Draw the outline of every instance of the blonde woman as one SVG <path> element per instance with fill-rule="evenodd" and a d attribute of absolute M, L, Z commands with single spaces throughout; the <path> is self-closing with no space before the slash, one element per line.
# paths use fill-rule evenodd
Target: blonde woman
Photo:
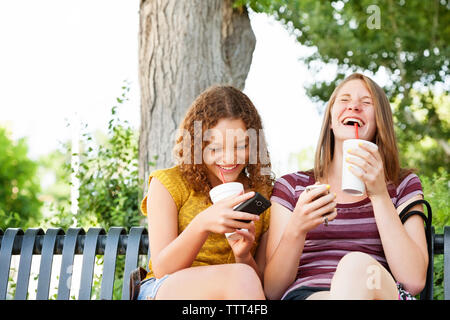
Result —
<path fill-rule="evenodd" d="M 353 74 L 345 79 L 333 92 L 326 109 L 316 153 L 314 170 L 285 175 L 276 181 L 271 199 L 272 205 L 264 281 L 266 296 L 270 299 L 300 300 L 305 299 L 407 299 L 420 292 L 425 285 L 428 262 L 427 246 L 422 217 L 412 216 L 403 225 L 398 215 L 406 205 L 423 197 L 420 180 L 414 173 L 400 168 L 390 104 L 383 90 L 372 79 L 360 74 Z M 364 182 L 367 194 L 360 196 L 349 195 L 341 190 L 341 178 L 342 165 L 350 166 L 350 170 Z M 376 143 L 378 149 L 362 144 L 350 152 L 354 157 L 343 159 L 342 145 L 344 140 L 355 137 L 354 122 L 358 123 L 359 138 Z M 323 184 L 320 188 L 304 193 L 306 186 L 318 183 Z M 418 205 L 410 210 L 422 210 L 422 206 Z M 352 167 L 363 169 L 361 173 Z"/>

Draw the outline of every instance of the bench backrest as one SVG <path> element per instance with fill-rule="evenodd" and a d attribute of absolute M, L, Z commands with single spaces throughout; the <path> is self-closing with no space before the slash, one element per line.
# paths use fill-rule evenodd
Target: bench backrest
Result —
<path fill-rule="evenodd" d="M 78 299 L 83 300 L 90 300 L 93 282 L 95 255 L 104 255 L 104 263 L 101 282 L 100 299 L 112 300 L 113 294 L 117 255 L 125 255 L 125 263 L 121 300 L 129 300 L 129 275 L 138 265 L 138 257 L 146 254 L 149 258 L 149 243 L 147 229 L 143 227 L 132 227 L 127 235 L 124 227 L 112 227 L 107 234 L 103 228 L 91 228 L 86 232 L 81 228 L 69 228 L 66 234 L 61 228 L 49 228 L 46 233 L 40 228 L 32 228 L 25 231 L 15 228 L 7 229 L 4 233 L 0 228 L 0 300 L 6 299 L 11 259 L 12 255 L 20 255 L 15 295 L 13 299 L 20 300 L 27 299 L 30 276 L 32 255 L 41 255 L 36 296 L 37 301 L 49 299 L 50 280 L 53 259 L 53 255 L 62 255 L 57 296 L 58 300 L 66 300 L 70 298 L 70 291 L 74 260 L 75 255 L 82 255 L 81 278 Z M 446 300 L 450 300 L 450 226 L 444 228 L 444 234 L 434 234 L 434 227 L 431 236 L 432 248 L 431 262 L 436 254 L 444 254 L 444 296 Z M 433 299 L 433 263 L 431 263 L 427 278 L 427 284 L 421 295 L 421 299 Z"/>
<path fill-rule="evenodd" d="M 124 276 L 122 290 L 122 299 L 126 301 L 129 297 L 129 274 L 137 267 L 139 255 L 148 255 L 148 234 L 145 227 L 131 227 L 129 234 L 123 227 L 112 227 L 107 234 L 103 228 L 91 228 L 86 232 L 81 228 L 69 228 L 66 234 L 61 228 L 49 228 L 45 234 L 41 228 L 30 228 L 24 232 L 20 229 L 14 228 L 7 229 L 4 233 L 0 229 L 0 300 L 6 299 L 11 259 L 12 255 L 20 255 L 20 260 L 18 270 L 14 299 L 19 300 L 27 299 L 30 275 L 32 255 L 41 255 L 36 296 L 37 301 L 49 299 L 50 280 L 54 255 L 62 255 L 57 296 L 57 300 L 66 300 L 70 298 L 70 292 L 75 255 L 83 255 L 78 300 L 91 300 L 95 260 L 96 255 L 103 255 L 103 270 L 101 278 L 100 299 L 112 300 L 117 256 L 125 254 Z"/>

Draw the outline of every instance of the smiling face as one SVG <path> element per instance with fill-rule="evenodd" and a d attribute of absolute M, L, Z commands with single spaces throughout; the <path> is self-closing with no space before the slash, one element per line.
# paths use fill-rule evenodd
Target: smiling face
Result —
<path fill-rule="evenodd" d="M 249 155 L 248 139 L 244 122 L 240 119 L 220 119 L 215 127 L 209 129 L 205 134 L 209 143 L 205 148 L 203 152 L 203 159 L 206 167 L 209 180 L 214 187 L 222 182 L 222 175 L 226 182 L 236 181 L 248 161 Z"/>
<path fill-rule="evenodd" d="M 331 129 L 333 130 L 335 141 L 338 142 L 348 139 L 355 138 L 355 122 L 358 126 L 358 138 L 370 141 L 374 138 L 376 130 L 376 126 L 374 104 L 373 97 L 363 81 L 354 79 L 347 82 L 337 92 L 336 97 L 331 109 Z"/>
<path fill-rule="evenodd" d="M 315 155 L 314 174 L 317 180 L 329 175 L 335 154 L 342 152 L 342 144 L 345 139 L 355 138 L 355 130 L 351 122 L 358 122 L 358 138 L 370 141 L 376 144 L 385 168 L 385 177 L 390 181 L 399 182 L 400 172 L 400 167 L 395 135 L 393 119 L 390 103 L 383 89 L 370 78 L 359 73 L 353 73 L 342 81 L 332 93 L 324 117 Z"/>
<path fill-rule="evenodd" d="M 239 181 L 249 188 L 262 191 L 267 195 L 270 191 L 274 181 L 271 171 L 271 165 L 261 119 L 256 108 L 248 97 L 241 91 L 231 86 L 212 86 L 204 91 L 193 101 L 180 125 L 173 152 L 178 166 L 190 187 L 195 191 L 209 196 L 209 190 L 221 182 L 220 165 L 226 181 Z M 233 138 L 227 139 L 226 128 L 241 130 L 230 130 L 236 134 Z M 207 133 L 211 132 L 214 127 L 221 134 L 212 135 L 209 140 Z M 249 142 L 247 148 L 242 145 L 244 135 Z M 236 160 L 230 160 L 232 154 Z M 224 160 L 219 156 L 224 155 Z"/>

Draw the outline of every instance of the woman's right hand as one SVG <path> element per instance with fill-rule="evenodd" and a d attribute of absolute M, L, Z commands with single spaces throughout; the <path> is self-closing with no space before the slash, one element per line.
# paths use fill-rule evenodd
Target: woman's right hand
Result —
<path fill-rule="evenodd" d="M 198 214 L 194 219 L 200 226 L 203 231 L 222 234 L 236 231 L 236 229 L 249 229 L 249 223 L 237 221 L 236 219 L 255 221 L 255 222 L 259 220 L 259 216 L 252 214 L 233 210 L 233 207 L 253 197 L 255 193 L 253 191 L 239 195 L 231 196 L 220 201 L 214 204 Z"/>
<path fill-rule="evenodd" d="M 301 235 L 306 235 L 307 232 L 315 228 L 325 221 L 326 216 L 329 222 L 333 220 L 337 217 L 336 204 L 336 194 L 328 193 L 329 185 L 321 185 L 320 187 L 307 191 L 303 191 L 299 197 L 291 218 L 292 227 L 300 231 Z"/>

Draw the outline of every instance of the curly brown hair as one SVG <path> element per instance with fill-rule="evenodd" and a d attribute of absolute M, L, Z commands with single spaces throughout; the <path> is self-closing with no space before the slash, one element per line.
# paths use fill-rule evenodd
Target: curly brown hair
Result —
<path fill-rule="evenodd" d="M 182 173 L 189 184 L 195 191 L 208 194 L 212 186 L 208 178 L 207 169 L 203 160 L 196 162 L 200 150 L 195 150 L 194 141 L 202 141 L 201 156 L 208 143 L 200 135 L 207 130 L 213 128 L 222 119 L 242 119 L 247 130 L 252 129 L 257 133 L 257 161 L 250 161 L 246 164 L 246 168 L 240 173 L 248 177 L 249 187 L 257 190 L 269 196 L 274 182 L 274 178 L 271 171 L 271 165 L 263 130 L 261 118 L 251 100 L 241 91 L 231 86 L 220 86 L 216 85 L 209 88 L 202 92 L 193 102 L 189 108 L 180 126 L 174 149 L 174 155 Z M 201 122 L 201 131 L 197 126 Z"/>

